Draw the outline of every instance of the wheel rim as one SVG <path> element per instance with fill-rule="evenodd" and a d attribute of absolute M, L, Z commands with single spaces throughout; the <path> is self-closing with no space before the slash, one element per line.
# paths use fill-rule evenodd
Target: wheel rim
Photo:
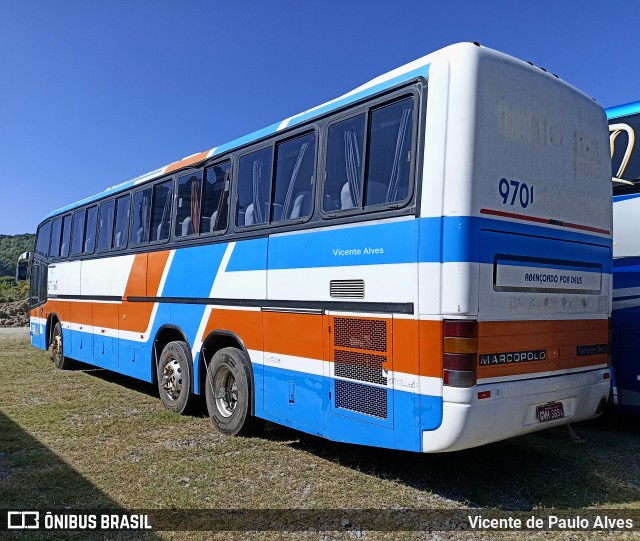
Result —
<path fill-rule="evenodd" d="M 214 399 L 218 412 L 224 417 L 228 417 L 232 416 L 236 408 L 238 400 L 238 391 L 236 379 L 231 371 L 226 367 L 222 367 L 216 372 L 213 383 Z"/>
<path fill-rule="evenodd" d="M 52 342 L 52 354 L 56 360 L 62 358 L 62 336 L 57 330 L 54 330 L 54 334 Z"/>
<path fill-rule="evenodd" d="M 180 364 L 177 359 L 173 358 L 163 366 L 162 386 L 166 394 L 170 399 L 175 400 L 180 396 L 182 389 L 182 374 Z"/>

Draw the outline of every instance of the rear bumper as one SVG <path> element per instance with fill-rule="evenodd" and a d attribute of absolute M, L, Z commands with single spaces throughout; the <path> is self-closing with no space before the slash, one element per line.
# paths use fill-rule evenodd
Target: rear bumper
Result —
<path fill-rule="evenodd" d="M 610 379 L 603 379 L 610 369 L 605 368 L 576 373 L 533 379 L 486 384 L 468 388 L 443 387 L 443 419 L 439 429 L 422 432 L 422 452 L 447 452 L 469 448 L 559 425 L 597 417 L 596 410 L 603 399 L 607 400 L 610 390 Z M 536 419 L 536 406 L 550 402 L 563 402 L 565 418 L 541 423 Z M 491 398 L 478 399 L 478 392 L 491 391 Z"/>

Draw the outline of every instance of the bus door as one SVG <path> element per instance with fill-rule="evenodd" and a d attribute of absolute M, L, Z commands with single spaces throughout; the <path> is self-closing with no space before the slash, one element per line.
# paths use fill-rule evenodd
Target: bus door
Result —
<path fill-rule="evenodd" d="M 43 304 L 47 298 L 47 286 L 48 268 L 47 264 L 35 258 L 32 263 L 30 282 L 30 297 L 29 301 L 31 309 L 31 316 L 37 320 L 31 320 L 31 327 L 30 331 L 31 337 L 31 344 L 36 347 L 46 350 L 46 317 Z"/>

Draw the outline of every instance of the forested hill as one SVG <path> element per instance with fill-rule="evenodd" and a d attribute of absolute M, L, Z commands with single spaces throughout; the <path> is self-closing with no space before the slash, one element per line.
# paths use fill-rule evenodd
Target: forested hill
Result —
<path fill-rule="evenodd" d="M 0 277 L 5 276 L 15 276 L 15 272 L 17 259 L 21 253 L 28 251 L 33 251 L 35 239 L 35 234 L 21 234 L 19 235 L 0 235 Z"/>

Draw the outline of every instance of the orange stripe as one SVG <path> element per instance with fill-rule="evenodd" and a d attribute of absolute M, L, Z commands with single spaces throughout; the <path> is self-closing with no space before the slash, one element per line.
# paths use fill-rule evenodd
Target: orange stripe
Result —
<path fill-rule="evenodd" d="M 148 254 L 147 271 L 147 283 L 146 287 L 147 291 L 147 295 L 152 297 L 157 296 L 160 282 L 165 269 L 166 264 L 170 254 L 170 251 L 162 251 L 160 252 L 153 252 Z"/>
<path fill-rule="evenodd" d="M 323 337 L 327 328 L 323 323 L 323 315 L 263 312 L 264 343 L 265 351 L 270 352 L 276 352 L 281 354 L 316 359 L 323 359 Z"/>
<path fill-rule="evenodd" d="M 577 356 L 576 347 L 582 345 L 608 344 L 608 320 L 572 320 L 568 321 L 489 322 L 479 322 L 478 327 L 478 354 L 517 352 L 539 350 L 545 350 L 548 358 L 542 361 L 529 361 L 517 363 L 478 367 L 478 378 L 489 378 L 579 368 L 607 364 L 608 354 Z"/>
<path fill-rule="evenodd" d="M 207 150 L 186 158 L 173 163 L 168 166 L 165 172 L 166 174 L 171 172 L 196 163 L 205 159 L 211 150 Z"/>
<path fill-rule="evenodd" d="M 202 337 L 206 337 L 211 332 L 215 330 L 224 330 L 232 332 L 238 336 L 243 342 L 247 349 L 258 350 L 263 350 L 262 316 L 262 312 L 254 311 L 217 309 L 212 309 Z"/>
<path fill-rule="evenodd" d="M 420 375 L 430 377 L 442 378 L 443 368 L 442 364 L 443 352 L 443 322 L 431 320 L 419 320 L 420 344 Z"/>

